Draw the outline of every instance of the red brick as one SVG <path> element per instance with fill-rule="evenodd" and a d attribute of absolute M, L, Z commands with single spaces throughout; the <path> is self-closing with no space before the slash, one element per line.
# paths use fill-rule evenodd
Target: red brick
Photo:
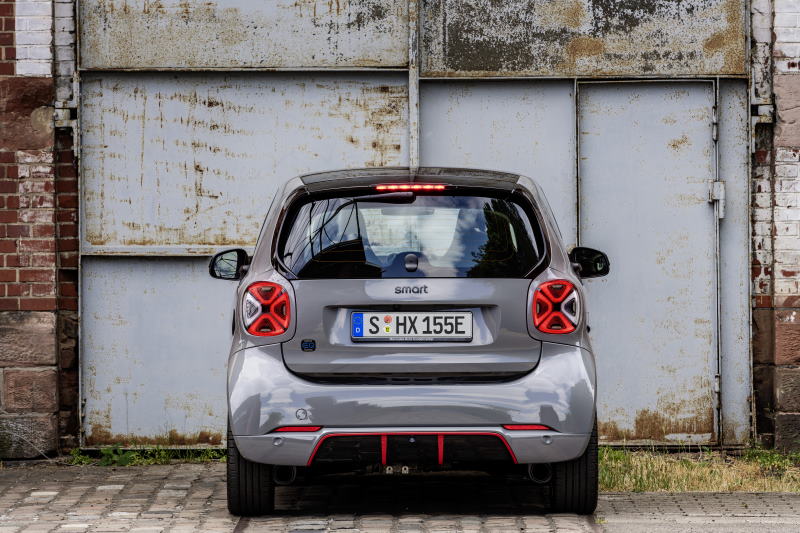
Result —
<path fill-rule="evenodd" d="M 19 271 L 19 281 L 24 282 L 55 282 L 55 271 L 48 269 L 23 269 Z"/>
<path fill-rule="evenodd" d="M 4 311 L 19 310 L 19 300 L 15 298 L 0 298 L 0 311 Z"/>
<path fill-rule="evenodd" d="M 6 267 L 22 267 L 30 265 L 30 255 L 13 255 L 6 255 Z"/>
<path fill-rule="evenodd" d="M 35 252 L 51 252 L 55 251 L 55 242 L 49 239 L 45 240 L 23 239 L 20 242 L 20 251 Z"/>
<path fill-rule="evenodd" d="M 18 221 L 18 214 L 16 210 L 5 210 L 0 212 L 0 223 L 14 223 Z"/>
<path fill-rule="evenodd" d="M 6 47 L 4 50 L 4 55 L 5 59 L 9 60 L 13 60 L 16 59 L 16 49 L 13 47 Z"/>
<path fill-rule="evenodd" d="M 60 296 L 65 297 L 78 297 L 77 288 L 77 284 L 73 282 L 66 282 L 64 283 L 60 283 L 59 286 Z"/>
<path fill-rule="evenodd" d="M 59 222 L 77 222 L 76 210 L 60 210 L 56 212 L 56 220 Z"/>
<path fill-rule="evenodd" d="M 772 307 L 772 297 L 768 295 L 756 295 L 754 298 L 754 307 L 761 308 L 765 308 Z"/>
<path fill-rule="evenodd" d="M 14 6 L 10 3 L 0 3 L 0 17 L 14 17 Z"/>
<path fill-rule="evenodd" d="M 37 283 L 31 285 L 31 295 L 35 297 L 48 296 L 55 296 L 55 287 L 53 284 L 45 283 Z"/>
<path fill-rule="evenodd" d="M 0 193 L 18 193 L 18 182 L 11 180 L 0 180 Z"/>
<path fill-rule="evenodd" d="M 14 31 L 16 28 L 15 22 L 15 18 L 10 17 L 4 19 L 4 25 L 3 29 L 7 31 Z"/>
<path fill-rule="evenodd" d="M 9 151 L 0 151 L 0 163 L 15 163 L 16 161 L 15 152 Z"/>
<path fill-rule="evenodd" d="M 16 224 L 7 224 L 6 227 L 6 234 L 8 238 L 30 237 L 30 226 L 26 225 Z"/>
<path fill-rule="evenodd" d="M 77 179 L 58 179 L 55 184 L 55 188 L 56 192 L 61 193 L 77 193 L 78 189 L 78 184 Z"/>
<path fill-rule="evenodd" d="M 78 208 L 78 198 L 77 194 L 59 194 L 58 197 L 58 207 L 70 209 L 71 208 Z"/>
<path fill-rule="evenodd" d="M 15 297 L 26 296 L 30 295 L 30 284 L 24 283 L 15 283 L 11 284 L 6 284 L 6 292 L 7 296 L 11 297 Z"/>
<path fill-rule="evenodd" d="M 19 309 L 22 310 L 45 311 L 51 311 L 56 309 L 56 298 L 21 298 L 19 302 Z"/>
<path fill-rule="evenodd" d="M 33 254 L 32 257 L 31 266 L 36 267 L 45 267 L 56 268 L 56 258 L 55 254 Z"/>
<path fill-rule="evenodd" d="M 20 204 L 19 201 L 19 197 L 15 195 L 11 196 L 7 196 L 6 199 L 6 208 L 9 209 L 18 209 Z"/>
<path fill-rule="evenodd" d="M 0 224 L 0 239 L 5 238 L 7 238 L 7 228 L 6 230 L 7 225 L 3 224 Z M 2 197 L 0 197 L 0 202 L 2 201 Z"/>
<path fill-rule="evenodd" d="M 15 165 L 11 165 L 6 167 L 6 174 L 7 178 L 12 179 L 18 179 L 19 177 L 19 170 L 18 166 Z"/>
<path fill-rule="evenodd" d="M 0 62 L 0 75 L 9 76 L 14 75 L 14 62 Z M 4 49 L 8 51 L 8 48 Z"/>
<path fill-rule="evenodd" d="M 33 237 L 55 237 L 55 224 L 36 224 L 32 226 Z"/>
<path fill-rule="evenodd" d="M 17 282 L 17 271 L 14 269 L 0 269 L 0 282 Z"/>
<path fill-rule="evenodd" d="M 58 230 L 58 234 L 60 238 L 67 237 L 77 237 L 77 225 L 70 223 L 63 223 L 59 225 Z"/>
<path fill-rule="evenodd" d="M 74 152 L 70 149 L 59 149 L 56 154 L 56 159 L 57 163 L 64 164 L 70 164 L 70 165 L 74 163 Z M 58 144 L 62 148 L 64 148 L 60 141 Z M 59 169 L 63 168 L 60 164 Z"/>
<path fill-rule="evenodd" d="M 0 253 L 17 253 L 17 245 L 16 241 L 8 240 L 0 240 Z"/>
<path fill-rule="evenodd" d="M 60 264 L 60 268 L 78 268 L 78 254 L 73 252 L 63 252 L 59 254 Z"/>
<path fill-rule="evenodd" d="M 61 310 L 65 310 L 78 311 L 78 298 L 58 298 L 58 308 Z"/>
<path fill-rule="evenodd" d="M 5 207 L 6 201 L 6 197 L 4 196 L 0 196 L 0 209 L 4 209 Z"/>
<path fill-rule="evenodd" d="M 70 164 L 71 165 L 59 165 L 57 168 L 57 176 L 60 178 L 73 178 L 77 176 L 76 170 L 74 166 Z"/>
<path fill-rule="evenodd" d="M 62 238 L 58 240 L 58 251 L 78 251 L 78 243 L 77 239 L 71 238 Z"/>
<path fill-rule="evenodd" d="M 0 34 L 0 46 L 9 46 L 14 44 L 14 33 L 11 31 L 2 31 Z"/>

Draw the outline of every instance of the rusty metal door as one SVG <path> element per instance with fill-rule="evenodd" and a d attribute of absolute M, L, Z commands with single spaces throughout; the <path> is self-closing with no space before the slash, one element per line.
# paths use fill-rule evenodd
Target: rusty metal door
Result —
<path fill-rule="evenodd" d="M 709 201 L 709 183 L 715 179 L 715 91 L 712 82 L 644 83 L 580 84 L 578 101 L 579 155 L 579 242 L 609 253 L 613 270 L 608 277 L 587 281 L 592 342 L 598 357 L 598 416 L 602 438 L 607 441 L 643 441 L 663 443 L 713 443 L 717 434 L 717 302 L 717 243 L 715 235 L 715 209 Z"/>
<path fill-rule="evenodd" d="M 207 270 L 208 255 L 223 247 L 252 247 L 275 191 L 286 180 L 301 173 L 336 168 L 408 164 L 407 77 L 397 73 L 215 74 L 104 73 L 84 76 L 82 102 L 82 352 L 83 430 L 87 446 L 126 442 L 168 445 L 220 444 L 226 423 L 225 366 L 230 343 L 234 285 L 209 278 Z"/>

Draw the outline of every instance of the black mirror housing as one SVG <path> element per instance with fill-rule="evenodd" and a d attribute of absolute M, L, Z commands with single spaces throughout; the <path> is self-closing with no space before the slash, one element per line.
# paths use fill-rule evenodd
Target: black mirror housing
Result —
<path fill-rule="evenodd" d="M 589 278 L 602 277 L 608 275 L 610 271 L 610 260 L 606 254 L 598 250 L 586 247 L 575 247 L 570 251 L 569 256 L 570 260 L 581 278 Z"/>
<path fill-rule="evenodd" d="M 210 276 L 217 279 L 230 280 L 237 280 L 241 279 L 246 271 L 246 267 L 250 264 L 251 258 L 245 250 L 236 248 L 225 250 L 218 253 L 213 256 L 209 264 L 209 272 Z"/>

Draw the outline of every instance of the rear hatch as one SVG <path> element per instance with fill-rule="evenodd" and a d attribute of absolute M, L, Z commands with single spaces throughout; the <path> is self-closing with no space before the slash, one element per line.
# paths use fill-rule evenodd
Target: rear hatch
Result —
<path fill-rule="evenodd" d="M 337 382 L 481 381 L 509 379 L 533 370 L 538 362 L 541 344 L 529 336 L 527 300 L 532 277 L 545 262 L 543 236 L 531 205 L 510 192 L 449 187 L 416 191 L 390 191 L 380 188 L 306 197 L 291 207 L 279 240 L 276 261 L 284 268 L 294 290 L 297 322 L 295 336 L 281 346 L 288 369 L 312 379 Z"/>

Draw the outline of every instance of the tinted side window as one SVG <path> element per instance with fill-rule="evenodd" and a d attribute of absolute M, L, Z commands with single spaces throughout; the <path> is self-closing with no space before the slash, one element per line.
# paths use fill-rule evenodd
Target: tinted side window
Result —
<path fill-rule="evenodd" d="M 394 278 L 417 277 L 522 277 L 541 260 L 539 228 L 524 209 L 514 200 L 477 196 L 433 195 L 416 195 L 400 200 L 383 200 L 369 196 L 307 200 L 296 208 L 283 230 L 278 252 L 283 264 L 301 278 Z"/>

